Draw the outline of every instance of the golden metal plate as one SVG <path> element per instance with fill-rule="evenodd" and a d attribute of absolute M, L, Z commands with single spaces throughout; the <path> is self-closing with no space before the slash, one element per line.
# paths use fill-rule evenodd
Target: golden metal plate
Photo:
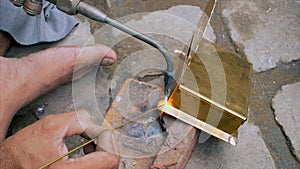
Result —
<path fill-rule="evenodd" d="M 173 107 L 166 108 L 166 106 L 162 109 L 167 113 L 210 134 L 234 145 L 236 144 L 236 139 L 238 128 L 247 120 L 250 93 L 252 77 L 252 65 L 245 60 L 233 54 L 227 52 L 214 45 L 206 40 L 202 39 L 196 48 L 196 52 L 191 52 L 185 61 L 186 64 L 180 66 L 183 70 L 178 83 L 168 101 L 172 103 Z"/>

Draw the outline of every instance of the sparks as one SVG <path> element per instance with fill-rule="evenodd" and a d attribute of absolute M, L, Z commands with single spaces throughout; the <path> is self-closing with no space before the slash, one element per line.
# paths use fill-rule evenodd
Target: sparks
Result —
<path fill-rule="evenodd" d="M 164 100 L 160 100 L 158 104 L 158 109 L 162 111 L 163 113 L 167 113 L 167 115 L 170 109 L 171 107 L 172 109 L 173 104 L 171 98 L 169 101 L 167 97 L 165 97 Z"/>

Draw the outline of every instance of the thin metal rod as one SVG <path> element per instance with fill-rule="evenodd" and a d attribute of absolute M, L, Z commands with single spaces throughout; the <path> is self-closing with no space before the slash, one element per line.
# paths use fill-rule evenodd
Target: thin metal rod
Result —
<path fill-rule="evenodd" d="M 85 143 L 82 144 L 66 153 L 55 159 L 44 165 L 39 168 L 40 169 L 44 169 L 55 163 L 60 160 L 67 156 L 68 156 L 76 151 L 93 142 L 97 140 L 97 139 L 93 138 L 95 139 L 90 140 Z M 121 124 L 114 128 L 113 130 L 116 130 L 123 127 L 124 126 L 130 123 L 135 121 L 140 118 L 158 109 L 159 109 L 160 106 L 162 106 L 162 105 L 158 105 L 157 107 L 147 111 Z"/>
<path fill-rule="evenodd" d="M 67 156 L 82 148 L 87 145 L 97 140 L 95 139 L 93 139 L 75 148 L 59 157 L 40 167 L 39 169 L 46 169 L 44 168 L 48 167 L 53 164 Z"/>

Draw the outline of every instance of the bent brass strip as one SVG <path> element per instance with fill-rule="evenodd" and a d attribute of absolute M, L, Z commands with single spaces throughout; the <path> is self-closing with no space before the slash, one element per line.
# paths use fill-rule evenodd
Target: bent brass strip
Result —
<path fill-rule="evenodd" d="M 199 129 L 222 140 L 231 144 L 235 146 L 237 145 L 237 138 L 223 131 L 204 122 L 182 111 L 173 107 L 168 104 L 164 104 L 163 106 L 159 106 L 159 108 L 158 109 L 166 113 L 167 114 L 172 116 L 182 121 Z"/>
<path fill-rule="evenodd" d="M 191 94 L 195 96 L 212 105 L 219 109 L 224 110 L 224 111 L 233 115 L 243 120 L 245 120 L 248 118 L 244 116 L 240 114 L 239 114 L 232 110 L 212 100 L 207 97 L 196 92 L 188 88 L 183 85 L 179 85 L 179 89 Z"/>
<path fill-rule="evenodd" d="M 191 41 L 192 41 L 190 47 L 192 52 L 193 51 L 197 51 L 197 50 L 199 46 L 199 42 L 202 40 L 204 32 L 205 32 L 210 21 L 216 5 L 216 1 L 218 0 L 210 0 L 207 5 L 204 11 L 204 13 L 201 17 L 197 25 L 197 27 L 194 31 L 193 33 L 193 37 Z"/>

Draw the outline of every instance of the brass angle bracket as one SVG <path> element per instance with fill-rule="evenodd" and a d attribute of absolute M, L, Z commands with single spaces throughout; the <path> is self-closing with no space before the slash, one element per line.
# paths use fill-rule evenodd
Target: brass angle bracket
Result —
<path fill-rule="evenodd" d="M 206 15 L 202 15 L 190 41 L 190 45 L 183 50 L 186 55 L 179 56 L 185 61 L 180 65 L 178 65 L 176 72 L 177 84 L 174 84 L 171 96 L 168 101 L 172 106 L 167 105 L 161 108 L 161 110 L 205 132 L 229 143 L 233 145 L 237 145 L 237 138 L 238 128 L 247 120 L 250 92 L 252 80 L 252 64 L 241 58 L 231 53 L 227 52 L 208 41 L 202 38 L 203 34 L 207 27 L 216 4 L 216 0 L 210 0 L 205 10 Z"/>

